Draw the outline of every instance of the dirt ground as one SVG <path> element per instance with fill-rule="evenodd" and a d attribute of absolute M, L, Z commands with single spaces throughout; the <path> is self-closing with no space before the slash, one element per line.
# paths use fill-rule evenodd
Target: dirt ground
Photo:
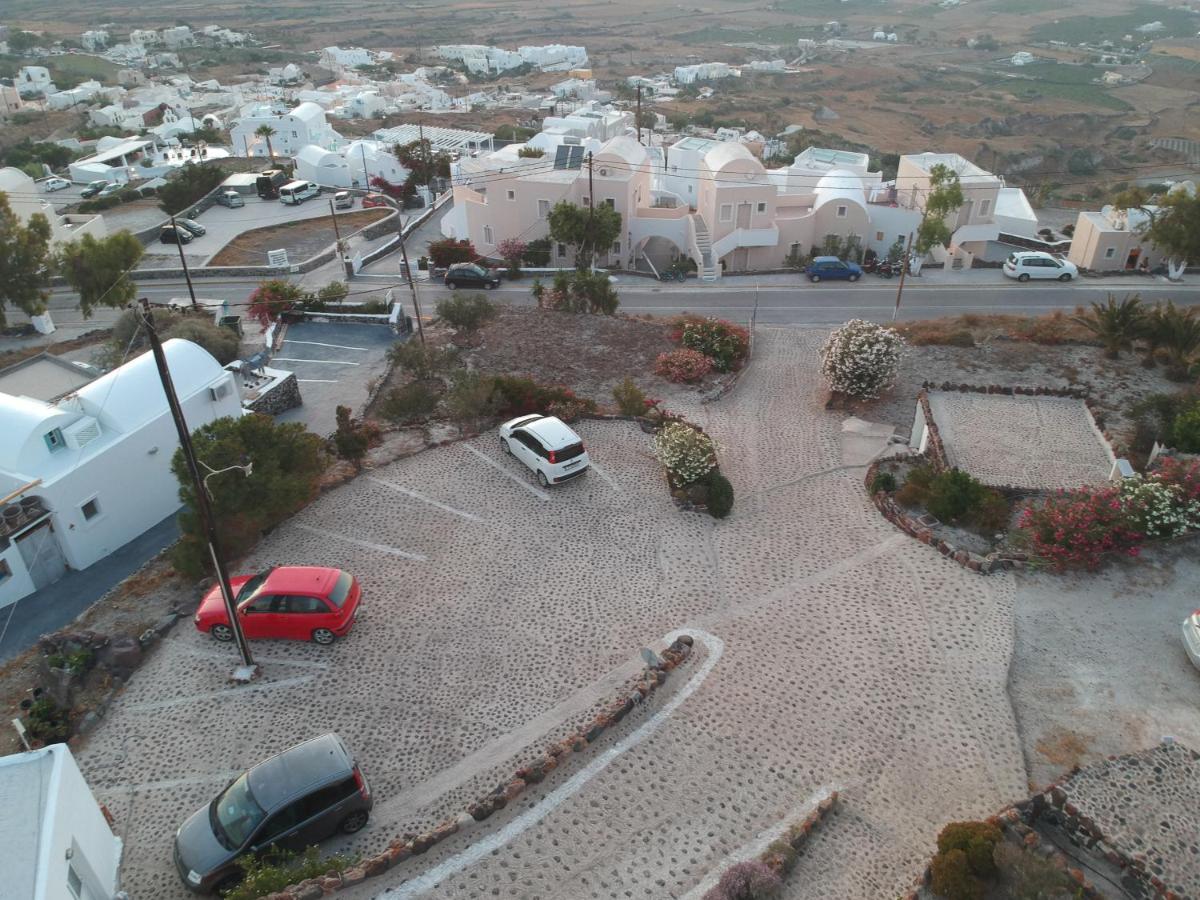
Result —
<path fill-rule="evenodd" d="M 268 250 L 286 249 L 291 259 L 305 259 L 331 245 L 337 238 L 329 218 L 321 217 L 250 230 L 239 235 L 215 255 L 209 262 L 209 266 L 227 266 L 260 265 Z M 388 215 L 392 210 L 379 208 L 352 212 L 337 216 L 343 238 Z"/>

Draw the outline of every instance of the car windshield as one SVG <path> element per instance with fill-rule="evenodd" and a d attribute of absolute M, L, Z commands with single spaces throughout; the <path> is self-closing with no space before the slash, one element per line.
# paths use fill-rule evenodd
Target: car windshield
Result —
<path fill-rule="evenodd" d="M 261 573 L 250 578 L 242 587 L 239 591 L 236 598 L 236 602 L 240 603 L 253 595 L 263 584 L 273 569 L 269 569 Z"/>
<path fill-rule="evenodd" d="M 194 227 L 198 224 L 195 221 L 187 218 L 177 218 L 176 221 L 181 224 L 185 227 Z"/>
<path fill-rule="evenodd" d="M 266 813 L 258 804 L 251 791 L 248 780 L 248 775 L 244 773 L 228 786 L 210 805 L 210 819 L 214 833 L 225 847 L 232 850 L 242 847 L 251 836 L 265 817 Z"/>
<path fill-rule="evenodd" d="M 341 608 L 349 595 L 353 581 L 352 576 L 348 573 L 341 571 L 329 595 L 329 599 L 339 608 Z"/>

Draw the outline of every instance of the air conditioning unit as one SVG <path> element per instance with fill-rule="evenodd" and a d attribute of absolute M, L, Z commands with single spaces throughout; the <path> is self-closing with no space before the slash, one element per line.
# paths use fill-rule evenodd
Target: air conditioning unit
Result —
<path fill-rule="evenodd" d="M 60 428 L 67 447 L 78 450 L 100 437 L 101 431 L 98 421 L 91 417 L 84 417 L 69 425 Z"/>
<path fill-rule="evenodd" d="M 220 383 L 209 388 L 210 397 L 213 402 L 217 402 L 229 395 L 231 389 L 230 380 L 226 379 Z"/>

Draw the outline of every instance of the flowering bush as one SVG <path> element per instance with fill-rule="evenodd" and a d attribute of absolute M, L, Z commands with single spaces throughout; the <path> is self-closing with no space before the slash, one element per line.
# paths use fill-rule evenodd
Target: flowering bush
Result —
<path fill-rule="evenodd" d="M 1188 462 L 1171 457 L 1164 457 L 1153 477 L 1159 481 L 1177 487 L 1180 491 L 1181 502 L 1200 502 L 1200 460 Z"/>
<path fill-rule="evenodd" d="M 1122 502 L 1121 489 L 1114 486 L 1080 488 L 1069 492 L 1061 490 L 1047 499 L 1042 505 L 1028 507 L 1020 518 L 1019 527 L 1028 541 L 1032 553 L 1059 570 L 1074 568 L 1097 569 L 1107 555 L 1115 553 L 1137 556 L 1144 536 L 1131 526 Z"/>
<path fill-rule="evenodd" d="M 1157 479 L 1146 479 L 1136 477 L 1124 480 L 1120 486 L 1120 501 L 1126 513 L 1131 528 L 1149 538 L 1168 538 L 1177 536 L 1192 528 L 1200 527 L 1200 501 L 1186 499 L 1181 488 Z"/>
<path fill-rule="evenodd" d="M 679 320 L 673 336 L 685 348 L 696 350 L 711 358 L 717 371 L 728 372 L 738 367 L 744 359 L 749 349 L 749 334 L 746 329 L 727 321 L 714 318 L 684 318 Z"/>
<path fill-rule="evenodd" d="M 853 319 L 832 333 L 821 348 L 822 372 L 833 392 L 863 399 L 874 399 L 894 383 L 905 344 L 903 338 L 894 330 L 859 319 Z"/>
<path fill-rule="evenodd" d="M 689 383 L 698 381 L 711 372 L 713 368 L 713 360 L 698 350 L 682 348 L 660 354 L 656 359 L 655 370 L 656 374 L 674 383 Z"/>
<path fill-rule="evenodd" d="M 737 863 L 725 871 L 717 885 L 704 895 L 703 900 L 773 900 L 781 895 L 783 886 L 778 874 L 761 861 L 751 860 Z"/>
<path fill-rule="evenodd" d="M 653 443 L 654 456 L 665 466 L 677 484 L 688 484 L 697 480 L 716 467 L 715 444 L 709 436 L 686 423 L 677 421 L 669 423 L 658 432 Z"/>
<path fill-rule="evenodd" d="M 299 286 L 280 279 L 263 280 L 250 295 L 247 310 L 248 316 L 257 320 L 264 328 L 300 303 L 304 295 Z"/>

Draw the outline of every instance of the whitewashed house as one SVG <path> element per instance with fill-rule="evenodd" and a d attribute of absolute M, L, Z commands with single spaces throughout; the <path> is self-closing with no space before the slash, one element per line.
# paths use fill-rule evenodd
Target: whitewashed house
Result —
<path fill-rule="evenodd" d="M 158 32 L 152 29 L 135 29 L 130 32 L 128 40 L 130 44 L 144 48 L 157 45 L 161 43 L 161 38 Z"/>
<path fill-rule="evenodd" d="M 370 51 L 362 47 L 344 48 L 332 46 L 323 49 L 319 56 L 319 65 L 337 74 L 344 74 L 355 69 L 359 66 L 369 66 L 375 62 Z"/>
<path fill-rule="evenodd" d="M 85 569 L 179 510 L 179 485 L 169 466 L 179 442 L 152 355 L 147 352 L 105 375 L 56 398 L 42 393 L 41 384 L 21 383 L 18 372 L 0 373 L 0 495 L 8 499 L 0 514 L 0 608 L 56 581 L 68 569 Z M 174 339 L 163 344 L 168 364 L 188 425 L 193 430 L 220 418 L 243 414 L 236 380 L 205 350 L 192 342 Z"/>
<path fill-rule="evenodd" d="M 56 88 L 46 67 L 30 65 L 20 67 L 14 80 L 14 85 L 22 97 L 32 97 L 43 96 L 57 92 Z"/>
<path fill-rule="evenodd" d="M 409 172 L 398 160 L 391 151 L 391 145 L 377 141 L 361 140 L 354 141 L 335 151 L 328 150 L 312 145 L 302 148 L 295 156 L 296 167 L 295 177 L 300 180 L 312 181 L 320 185 L 345 188 L 366 188 L 370 178 L 381 177 L 393 184 L 401 184 L 408 178 Z"/>
<path fill-rule="evenodd" d="M 268 157 L 268 142 L 254 133 L 263 125 L 269 126 L 274 132 L 270 139 L 270 149 L 277 156 L 292 157 L 307 145 L 314 145 L 333 151 L 345 142 L 327 121 L 325 110 L 316 103 L 304 102 L 289 110 L 270 104 L 252 105 L 230 129 L 233 152 L 238 156 Z"/>
<path fill-rule="evenodd" d="M 161 31 L 161 39 L 164 45 L 171 49 L 178 49 L 184 47 L 195 45 L 195 39 L 189 26 L 183 25 L 176 26 L 165 28 Z"/>
<path fill-rule="evenodd" d="M 98 51 L 107 48 L 110 40 L 110 33 L 106 30 L 99 29 L 84 31 L 80 36 L 80 42 L 84 49 L 92 51 Z"/>
<path fill-rule="evenodd" d="M 12 167 L 0 168 L 0 189 L 7 197 L 9 207 L 22 224 L 28 224 L 30 217 L 35 214 L 42 214 L 51 226 L 51 244 L 59 244 L 76 239 L 87 233 L 98 239 L 108 234 L 102 214 L 60 214 L 46 195 L 41 192 L 33 179 L 23 171 Z"/>
<path fill-rule="evenodd" d="M 36 750 L 0 757 L 0 843 L 5 849 L 4 897 L 22 900 L 105 900 L 114 897 L 120 889 L 119 870 L 123 846 L 111 827 L 66 744 L 59 743 Z"/>
<path fill-rule="evenodd" d="M 47 107 L 53 109 L 68 109 L 78 105 L 90 103 L 104 92 L 104 88 L 99 81 L 92 80 L 83 82 L 74 88 L 50 94 L 46 99 Z"/>
<path fill-rule="evenodd" d="M 713 62 L 693 65 L 681 66 L 676 67 L 674 71 L 674 79 L 677 84 L 691 84 L 701 81 L 709 81 L 738 76 L 738 70 L 722 62 Z"/>

